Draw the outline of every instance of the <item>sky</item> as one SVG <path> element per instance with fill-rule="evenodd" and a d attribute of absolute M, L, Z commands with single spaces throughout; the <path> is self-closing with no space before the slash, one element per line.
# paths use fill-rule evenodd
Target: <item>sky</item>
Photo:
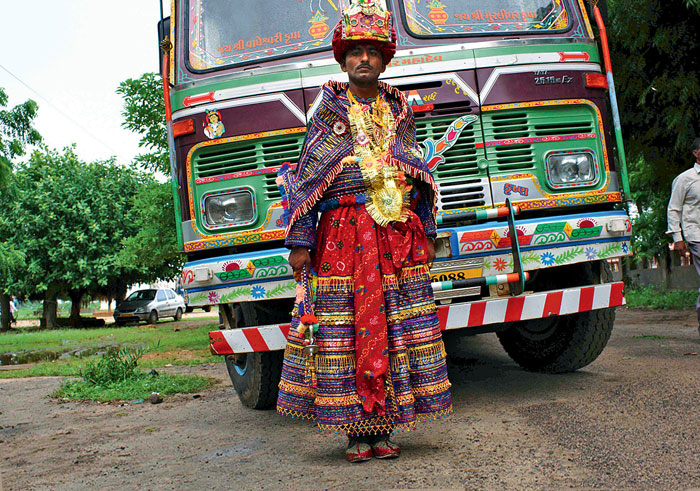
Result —
<path fill-rule="evenodd" d="M 129 78 L 137 78 L 147 72 L 158 72 L 157 22 L 160 18 L 159 0 L 37 0 L 27 1 L 3 2 L 0 35 L 0 85 L 9 97 L 9 108 L 30 98 L 38 102 L 39 110 L 34 125 L 49 147 L 60 149 L 75 142 L 78 156 L 85 161 L 103 160 L 115 155 L 119 164 L 127 164 L 142 151 L 138 146 L 139 136 L 121 127 L 122 98 L 115 92 L 119 83 Z M 169 16 L 170 1 L 164 0 L 164 15 Z"/>

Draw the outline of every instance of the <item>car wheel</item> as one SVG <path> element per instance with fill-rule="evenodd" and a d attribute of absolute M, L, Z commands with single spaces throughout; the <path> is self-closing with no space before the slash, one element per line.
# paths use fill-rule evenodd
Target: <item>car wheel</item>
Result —
<path fill-rule="evenodd" d="M 148 317 L 147 322 L 150 324 L 156 324 L 158 320 L 158 314 L 156 310 L 152 310 L 154 311 L 151 311 Z"/>
<path fill-rule="evenodd" d="M 178 308 L 174 317 L 175 322 L 176 321 L 180 321 L 182 318 L 183 313 L 181 308 Z"/>
<path fill-rule="evenodd" d="M 207 306 L 203 306 L 202 309 L 205 312 L 210 312 L 211 310 L 211 306 L 209 305 L 205 305 Z"/>

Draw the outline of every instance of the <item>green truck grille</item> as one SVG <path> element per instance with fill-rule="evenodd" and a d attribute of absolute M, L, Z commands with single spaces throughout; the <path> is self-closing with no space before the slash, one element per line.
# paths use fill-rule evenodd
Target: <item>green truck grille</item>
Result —
<path fill-rule="evenodd" d="M 587 106 L 569 106 L 565 108 L 559 107 L 544 107 L 521 111 L 486 112 L 482 116 L 484 132 L 484 140 L 488 143 L 485 150 L 491 173 L 503 174 L 535 170 L 537 161 L 536 143 L 529 142 L 517 143 L 517 140 L 522 140 L 543 137 L 587 133 L 591 133 L 595 131 L 593 115 Z M 514 140 L 505 145 L 497 145 L 508 140 Z"/>
<path fill-rule="evenodd" d="M 538 142 L 538 138 L 551 136 L 596 133 L 595 113 L 586 105 L 570 105 L 565 107 L 560 106 L 486 112 L 476 121 L 464 129 L 455 144 L 444 154 L 445 160 L 433 172 L 440 189 L 439 206 L 442 210 L 460 209 L 489 205 L 491 201 L 487 175 L 510 174 L 524 172 L 540 175 L 542 154 L 551 146 L 546 142 Z M 208 178 L 281 165 L 284 161 L 297 162 L 305 135 L 296 135 L 209 146 L 200 149 L 192 156 L 194 179 Z M 256 187 L 258 199 L 270 204 L 281 198 L 275 181 L 276 172 L 234 181 Z M 456 116 L 433 119 L 419 118 L 416 122 L 417 141 L 422 141 L 429 138 L 437 141 L 443 136 Z M 222 188 L 222 181 L 205 185 L 208 191 Z M 488 168 L 479 167 L 480 160 L 488 162 Z M 197 200 L 205 190 L 195 191 Z M 225 186 L 234 186 L 230 180 Z"/>

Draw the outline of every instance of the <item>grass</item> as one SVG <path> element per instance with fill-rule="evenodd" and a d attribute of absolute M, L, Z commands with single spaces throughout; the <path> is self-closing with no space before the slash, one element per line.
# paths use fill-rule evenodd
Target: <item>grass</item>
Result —
<path fill-rule="evenodd" d="M 14 329 L 9 333 L 0 335 L 0 353 L 34 353 L 43 351 L 55 353 L 62 353 L 84 348 L 90 352 L 105 351 L 111 348 L 125 346 L 143 349 L 146 354 L 139 362 L 139 366 L 149 369 L 163 367 L 169 364 L 194 366 L 221 361 L 221 357 L 211 355 L 208 348 L 208 332 L 217 329 L 217 323 L 196 321 L 189 325 L 180 323 L 160 322 L 154 326 L 146 325 L 91 329 L 29 330 L 20 330 Z M 98 353 L 81 358 L 72 357 L 50 361 L 42 361 L 26 368 L 10 370 L 0 370 L 0 378 L 11 378 L 41 376 L 79 376 L 81 365 L 99 358 Z"/>
<path fill-rule="evenodd" d="M 52 396 L 63 399 L 74 400 L 107 402 L 121 400 L 147 399 L 153 392 L 158 392 L 162 397 L 179 393 L 192 393 L 205 389 L 216 383 L 216 380 L 207 377 L 178 375 L 168 375 L 150 376 L 146 373 L 144 377 L 97 386 L 89 384 L 82 380 L 73 380 L 65 382 Z"/>
<path fill-rule="evenodd" d="M 138 345 L 149 345 L 149 351 L 170 351 L 180 349 L 200 349 L 208 345 L 208 332 L 217 329 L 216 323 L 194 323 L 188 327 L 183 327 L 179 323 L 176 332 L 172 322 L 159 322 L 155 326 L 142 324 L 122 327 L 109 327 L 93 329 L 76 329 L 32 330 L 14 329 L 6 334 L 0 335 L 0 353 L 8 352 L 29 351 L 54 348 L 61 352 L 71 348 L 82 347 L 88 348 L 103 346 L 127 344 Z"/>
<path fill-rule="evenodd" d="M 626 296 L 627 306 L 633 308 L 655 309 L 668 310 L 677 310 L 694 309 L 698 295 L 698 292 L 694 290 L 670 290 L 666 291 L 652 286 L 645 286 L 647 287 L 631 288 L 626 289 Z"/>
<path fill-rule="evenodd" d="M 105 402 L 120 400 L 144 400 L 154 392 L 159 393 L 162 397 L 178 393 L 188 393 L 198 391 L 216 383 L 214 379 L 198 376 L 172 375 L 160 375 L 155 370 L 148 373 L 138 369 L 139 360 L 145 352 L 142 348 L 122 348 L 110 350 L 97 359 L 86 361 L 80 369 L 80 380 L 66 380 L 52 396 L 70 400 L 87 400 Z"/>

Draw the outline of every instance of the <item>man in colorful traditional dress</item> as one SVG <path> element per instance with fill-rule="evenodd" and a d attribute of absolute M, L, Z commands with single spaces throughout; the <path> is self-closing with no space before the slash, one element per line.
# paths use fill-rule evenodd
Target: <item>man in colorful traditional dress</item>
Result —
<path fill-rule="evenodd" d="M 286 349 L 277 405 L 279 413 L 315 420 L 321 430 L 347 433 L 349 440 L 345 458 L 351 462 L 399 456 L 400 450 L 389 438 L 391 432 L 414 429 L 417 419 L 431 419 L 448 415 L 452 409 L 443 344 L 429 274 L 434 255 L 436 185 L 417 147 L 414 117 L 401 92 L 377 80 L 395 53 L 395 35 L 390 15 L 377 0 L 359 0 L 344 11 L 333 35 L 334 56 L 349 79 L 349 83 L 329 82 L 323 86 L 323 98 L 311 121 L 295 175 L 289 182 L 287 212 L 288 222 L 286 245 L 291 249 L 289 261 L 299 282 L 303 271 L 314 270 L 315 300 L 312 307 L 319 326 L 315 340 L 320 351 L 313 357 L 304 352 L 306 323 L 295 307 Z"/>

